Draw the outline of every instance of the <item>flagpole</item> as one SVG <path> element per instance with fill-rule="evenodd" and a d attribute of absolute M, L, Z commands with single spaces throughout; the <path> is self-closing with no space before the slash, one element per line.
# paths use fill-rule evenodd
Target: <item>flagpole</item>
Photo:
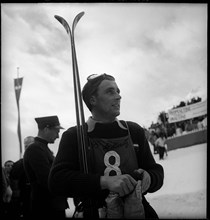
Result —
<path fill-rule="evenodd" d="M 19 75 L 19 67 L 17 67 L 17 79 L 14 81 L 16 82 L 15 85 L 16 99 L 17 103 L 18 115 L 18 122 L 17 131 L 19 140 L 20 152 L 19 157 L 22 158 L 22 143 L 21 132 L 20 117 L 20 110 L 19 101 L 20 95 L 22 84 L 22 77 L 20 80 Z"/>

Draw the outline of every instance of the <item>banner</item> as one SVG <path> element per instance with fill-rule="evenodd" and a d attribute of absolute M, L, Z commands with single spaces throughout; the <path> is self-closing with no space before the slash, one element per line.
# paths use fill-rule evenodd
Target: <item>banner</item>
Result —
<path fill-rule="evenodd" d="M 19 103 L 20 95 L 22 87 L 23 77 L 22 78 L 18 78 L 14 79 L 14 84 L 16 99 L 18 111 L 18 124 L 17 131 L 19 140 L 20 148 L 20 157 L 22 157 L 22 144 L 21 133 L 20 118 L 20 112 Z"/>
<path fill-rule="evenodd" d="M 195 103 L 196 104 L 191 104 L 186 106 L 174 109 L 169 110 L 168 113 L 168 122 L 171 123 L 177 122 L 193 118 L 208 114 L 207 113 L 207 100 L 204 100 L 206 101 Z"/>
<path fill-rule="evenodd" d="M 19 108 L 19 100 L 22 87 L 23 77 L 22 78 L 18 78 L 14 79 L 14 85 L 16 98 L 17 104 Z"/>

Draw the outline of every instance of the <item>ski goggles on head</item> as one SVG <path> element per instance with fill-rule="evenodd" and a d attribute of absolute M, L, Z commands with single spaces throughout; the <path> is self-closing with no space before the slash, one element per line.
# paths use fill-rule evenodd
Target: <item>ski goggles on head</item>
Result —
<path fill-rule="evenodd" d="M 103 79 L 114 80 L 116 79 L 112 76 L 105 73 L 102 74 L 92 74 L 87 77 L 88 82 L 89 81 L 97 78 L 101 78 L 100 81 L 105 80 Z"/>

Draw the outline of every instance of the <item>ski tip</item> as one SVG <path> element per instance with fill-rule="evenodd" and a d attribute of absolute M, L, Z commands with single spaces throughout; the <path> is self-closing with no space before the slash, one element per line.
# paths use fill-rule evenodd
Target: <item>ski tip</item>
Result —
<path fill-rule="evenodd" d="M 58 20 L 59 21 L 60 20 L 60 16 L 56 15 L 54 15 L 54 18 Z"/>
<path fill-rule="evenodd" d="M 81 18 L 85 13 L 84 11 L 80 13 Z"/>
<path fill-rule="evenodd" d="M 56 15 L 53 16 L 63 25 L 63 26 L 68 34 L 70 33 L 70 28 L 68 24 L 64 18 L 60 16 Z"/>
<path fill-rule="evenodd" d="M 79 15 L 78 13 L 74 19 L 74 20 L 73 24 L 74 22 L 73 26 L 75 23 L 75 27 L 77 23 L 81 18 L 84 14 L 84 12 L 80 12 Z"/>
<path fill-rule="evenodd" d="M 63 17 L 56 15 L 54 15 L 55 19 L 57 19 L 61 24 L 66 25 L 67 23 Z"/>
<path fill-rule="evenodd" d="M 58 19 L 62 16 L 54 15 L 55 18 Z"/>

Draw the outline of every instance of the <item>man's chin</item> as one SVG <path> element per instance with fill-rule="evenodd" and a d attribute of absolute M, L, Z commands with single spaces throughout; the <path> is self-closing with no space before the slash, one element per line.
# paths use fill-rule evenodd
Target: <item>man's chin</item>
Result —
<path fill-rule="evenodd" d="M 120 111 L 117 111 L 115 115 L 116 117 L 120 115 Z"/>

